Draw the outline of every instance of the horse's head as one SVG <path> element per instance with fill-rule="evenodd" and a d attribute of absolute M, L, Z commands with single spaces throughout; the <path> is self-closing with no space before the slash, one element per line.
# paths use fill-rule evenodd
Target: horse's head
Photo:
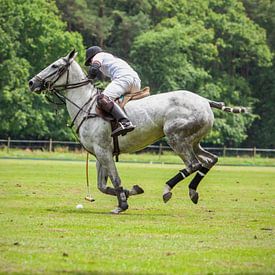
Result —
<path fill-rule="evenodd" d="M 77 54 L 76 50 L 72 50 L 66 57 L 63 57 L 57 60 L 44 69 L 30 80 L 29 83 L 29 87 L 31 92 L 41 93 L 44 90 L 51 90 L 58 86 L 62 85 L 66 85 L 66 81 L 68 81 L 68 69 L 73 61 Z"/>

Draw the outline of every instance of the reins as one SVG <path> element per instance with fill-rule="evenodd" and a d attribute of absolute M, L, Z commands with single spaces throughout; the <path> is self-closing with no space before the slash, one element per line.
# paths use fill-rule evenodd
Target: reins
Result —
<path fill-rule="evenodd" d="M 60 94 L 60 91 L 68 89 L 71 89 L 89 84 L 90 80 L 88 79 L 84 81 L 78 83 L 68 84 L 69 72 L 69 65 L 65 71 L 61 73 L 67 72 L 66 80 L 66 84 L 64 85 L 57 85 L 53 87 L 48 91 L 54 91 L 54 93 L 61 101 L 65 103 L 67 101 L 66 100 L 79 109 L 72 121 L 71 124 L 67 125 L 68 127 L 72 129 L 77 118 L 81 112 L 87 113 L 86 114 L 82 119 L 76 129 L 76 134 L 78 135 L 81 127 L 85 121 L 91 118 L 97 117 L 99 115 L 95 113 L 90 113 L 93 105 L 96 99 L 96 95 L 92 95 L 85 104 L 81 107 L 62 94 Z M 115 157 L 117 162 L 119 161 L 118 157 L 120 153 L 119 144 L 117 136 L 116 135 L 113 139 L 114 151 L 113 153 Z M 87 111 L 84 108 L 91 102 L 90 106 Z M 111 125 L 112 129 L 114 126 L 112 123 Z M 56 88 L 63 88 L 62 90 L 58 89 Z M 81 143 L 77 136 L 76 137 L 79 141 Z M 58 76 L 59 80 L 60 76 Z M 98 90 L 97 93 L 98 95 Z"/>
<path fill-rule="evenodd" d="M 81 87 L 90 84 L 90 79 L 87 78 L 86 80 L 74 83 L 68 83 L 69 79 L 69 68 L 71 63 L 64 59 L 63 60 L 67 63 L 63 67 L 54 72 L 49 75 L 44 79 L 43 79 L 38 76 L 36 76 L 39 81 L 47 87 L 47 91 L 52 93 L 59 99 L 61 103 L 53 102 L 47 95 L 46 98 L 51 103 L 58 105 L 66 104 L 66 101 L 70 102 L 73 105 L 78 109 L 77 113 L 70 124 L 66 126 L 72 128 L 76 120 L 80 113 L 82 112 L 86 114 L 83 118 L 80 123 L 77 127 L 76 132 L 78 135 L 79 130 L 82 125 L 84 121 L 90 118 L 99 116 L 95 112 L 94 114 L 90 113 L 93 105 L 96 99 L 96 94 L 91 96 L 83 106 L 78 105 L 63 94 L 59 93 L 65 90 L 73 89 Z M 60 78 L 64 73 L 67 73 L 66 78 L 66 83 L 59 85 L 54 85 Z M 46 79 L 54 75 L 54 74 L 58 74 L 56 78 L 53 82 L 47 82 Z M 88 110 L 83 109 L 90 103 L 90 108 L 89 106 Z"/>
<path fill-rule="evenodd" d="M 77 113 L 70 124 L 68 125 L 66 125 L 70 128 L 72 128 L 73 127 L 76 120 L 80 113 L 83 112 L 87 114 L 82 118 L 82 119 L 78 126 L 77 127 L 76 132 L 78 135 L 80 128 L 84 122 L 85 121 L 90 118 L 93 118 L 99 116 L 95 113 L 90 113 L 96 99 L 96 95 L 90 97 L 86 103 L 81 107 L 76 104 L 68 98 L 66 96 L 62 95 L 57 92 L 54 93 L 59 96 L 64 98 L 72 104 L 79 109 Z M 87 111 L 84 109 L 90 102 L 90 106 Z"/>

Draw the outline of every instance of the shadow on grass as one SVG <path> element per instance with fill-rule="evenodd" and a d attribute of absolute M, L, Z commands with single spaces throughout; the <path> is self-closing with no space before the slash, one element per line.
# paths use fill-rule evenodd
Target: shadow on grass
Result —
<path fill-rule="evenodd" d="M 68 214 L 92 214 L 97 215 L 116 216 L 172 216 L 172 213 L 158 213 L 154 211 L 151 209 L 133 209 L 128 212 L 130 210 L 128 210 L 125 212 L 118 214 L 113 214 L 109 211 L 108 210 L 104 211 L 100 211 L 91 209 L 66 209 L 59 207 L 56 207 L 52 208 L 47 208 L 46 211 L 49 212 L 59 213 Z M 150 213 L 144 211 L 151 210 L 153 211 Z M 138 212 L 133 213 L 132 211 L 141 211 L 137 213 Z"/>
<path fill-rule="evenodd" d="M 89 271 L 85 272 L 79 271 L 74 271 L 60 270 L 62 271 L 57 271 L 58 273 L 60 272 L 62 274 L 69 274 L 86 275 L 92 275 L 90 274 L 97 275 L 130 275 L 144 275 L 149 273 L 131 272 L 113 272 L 95 271 Z M 154 273 L 155 275 L 162 274 L 164 273 Z"/>

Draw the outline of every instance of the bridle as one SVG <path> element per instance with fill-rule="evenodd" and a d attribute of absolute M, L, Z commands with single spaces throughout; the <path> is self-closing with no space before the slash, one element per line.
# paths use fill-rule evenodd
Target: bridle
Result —
<path fill-rule="evenodd" d="M 51 92 L 59 98 L 59 100 L 65 104 L 67 100 L 78 109 L 78 111 L 71 123 L 68 127 L 72 128 L 77 118 L 81 112 L 86 113 L 76 130 L 77 134 L 81 126 L 85 120 L 89 118 L 96 117 L 98 114 L 91 114 L 90 112 L 93 105 L 96 99 L 96 95 L 92 95 L 83 106 L 79 106 L 63 94 L 59 93 L 65 90 L 72 89 L 84 86 L 90 84 L 90 79 L 87 78 L 86 80 L 75 83 L 69 83 L 69 75 L 70 71 L 69 69 L 71 64 L 73 60 L 71 62 L 64 58 L 63 59 L 66 65 L 61 66 L 56 70 L 50 74 L 43 78 L 37 75 L 35 77 L 41 84 L 42 89 L 45 88 L 49 92 Z M 53 85 L 65 74 L 66 72 L 66 83 L 59 85 Z M 57 75 L 53 81 L 47 81 L 47 79 L 55 75 Z M 83 109 L 90 103 L 88 110 Z M 52 102 L 46 97 L 48 101 Z"/>
<path fill-rule="evenodd" d="M 65 65 L 59 67 L 53 72 L 44 78 L 39 77 L 41 76 L 36 75 L 35 78 L 41 83 L 42 87 L 42 88 L 46 88 L 49 92 L 53 91 L 56 92 L 60 92 L 64 90 L 76 88 L 86 85 L 90 84 L 90 80 L 87 78 L 86 80 L 79 82 L 70 84 L 68 83 L 69 77 L 69 72 L 70 72 L 69 68 L 72 63 L 73 59 L 70 63 L 66 58 L 62 58 L 65 63 Z M 65 84 L 57 85 L 53 85 L 64 75 L 62 74 L 67 73 L 66 78 L 66 82 Z M 46 80 L 54 75 L 56 75 L 56 78 L 52 81 L 48 81 Z"/>

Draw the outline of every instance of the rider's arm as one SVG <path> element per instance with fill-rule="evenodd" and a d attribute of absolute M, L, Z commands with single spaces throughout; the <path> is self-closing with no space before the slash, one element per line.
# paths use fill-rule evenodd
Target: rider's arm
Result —
<path fill-rule="evenodd" d="M 89 78 L 94 79 L 97 75 L 99 71 L 99 69 L 101 65 L 99 62 L 95 61 L 96 62 L 93 62 L 89 69 L 89 73 L 88 74 Z"/>
<path fill-rule="evenodd" d="M 89 74 L 89 78 L 93 79 L 97 77 L 99 70 L 99 69 L 101 66 L 104 60 L 105 54 L 104 52 L 99 52 L 101 53 L 98 53 L 93 57 L 91 67 L 90 65 Z"/>
<path fill-rule="evenodd" d="M 93 62 L 89 70 L 89 78 L 93 78 L 92 79 L 96 78 L 97 75 L 100 67 L 100 64 L 96 62 L 94 64 Z"/>

